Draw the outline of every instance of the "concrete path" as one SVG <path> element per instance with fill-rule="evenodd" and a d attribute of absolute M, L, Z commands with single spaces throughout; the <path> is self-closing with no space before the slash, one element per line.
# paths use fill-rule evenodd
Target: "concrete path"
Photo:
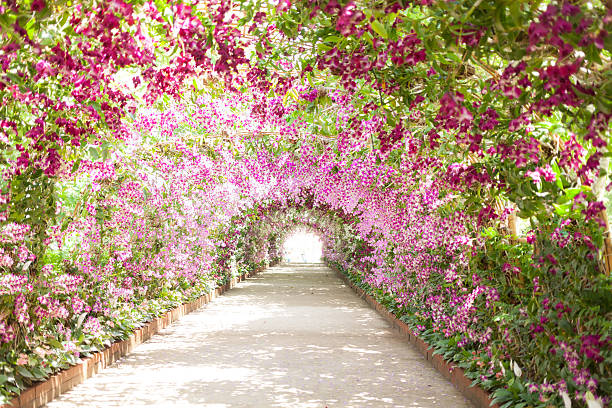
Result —
<path fill-rule="evenodd" d="M 47 408 L 124 407 L 304 407 L 441 407 L 448 408 L 471 407 L 470 403 L 425 360 L 412 346 L 391 330 L 390 325 L 373 310 L 337 277 L 333 271 L 321 265 L 291 264 L 273 268 L 239 285 L 203 308 L 190 314 L 141 345 L 130 355 L 49 404 Z"/>

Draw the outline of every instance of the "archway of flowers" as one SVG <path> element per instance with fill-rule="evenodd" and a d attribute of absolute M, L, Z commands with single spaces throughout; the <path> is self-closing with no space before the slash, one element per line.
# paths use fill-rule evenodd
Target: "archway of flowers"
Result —
<path fill-rule="evenodd" d="M 325 259 L 383 302 L 432 345 L 507 406 L 604 406 L 612 396 L 611 249 L 605 208 L 610 152 L 612 14 L 610 2 L 561 0 L 529 1 L 472 0 L 448 1 L 243 0 L 233 1 L 88 1 L 75 3 L 1 0 L 0 5 L 0 169 L 0 392 L 6 400 L 39 380 L 118 339 L 155 314 L 201 294 L 235 274 L 277 261 L 286 231 L 298 224 L 317 230 L 323 239 Z"/>

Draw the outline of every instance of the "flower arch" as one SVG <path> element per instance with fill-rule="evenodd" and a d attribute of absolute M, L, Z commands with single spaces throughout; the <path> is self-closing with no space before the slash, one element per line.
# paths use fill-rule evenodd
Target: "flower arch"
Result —
<path fill-rule="evenodd" d="M 506 405 L 605 405 L 611 396 L 610 270 L 612 253 L 603 199 L 609 187 L 612 16 L 609 2 L 560 0 L 503 2 L 490 0 L 369 2 L 337 0 L 263 1 L 87 1 L 76 4 L 41 0 L 24 2 L 0 1 L 0 170 L 0 356 L 0 391 L 5 399 L 87 353 L 125 335 L 140 322 L 177 302 L 197 296 L 234 273 L 276 260 L 283 229 L 298 221 L 315 227 L 324 236 L 326 260 L 361 284 Z M 516 223 L 529 223 L 527 237 L 518 236 Z"/>

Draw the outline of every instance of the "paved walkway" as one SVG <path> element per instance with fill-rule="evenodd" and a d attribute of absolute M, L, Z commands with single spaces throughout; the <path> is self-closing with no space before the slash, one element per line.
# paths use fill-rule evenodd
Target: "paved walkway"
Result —
<path fill-rule="evenodd" d="M 128 356 L 49 404 L 47 408 L 126 407 L 296 407 L 440 407 L 449 408 L 470 407 L 469 402 L 426 361 L 412 346 L 391 330 L 389 325 L 330 270 L 322 265 L 291 264 L 273 268 L 239 285 L 203 308 L 186 316 L 137 348 Z"/>

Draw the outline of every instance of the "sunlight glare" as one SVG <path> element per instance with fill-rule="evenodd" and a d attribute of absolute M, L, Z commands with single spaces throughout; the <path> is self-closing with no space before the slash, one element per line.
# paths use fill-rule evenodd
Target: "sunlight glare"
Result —
<path fill-rule="evenodd" d="M 314 233 L 303 230 L 297 230 L 288 236 L 283 246 L 284 258 L 285 262 L 294 263 L 320 263 L 322 255 L 322 243 L 319 237 Z"/>

